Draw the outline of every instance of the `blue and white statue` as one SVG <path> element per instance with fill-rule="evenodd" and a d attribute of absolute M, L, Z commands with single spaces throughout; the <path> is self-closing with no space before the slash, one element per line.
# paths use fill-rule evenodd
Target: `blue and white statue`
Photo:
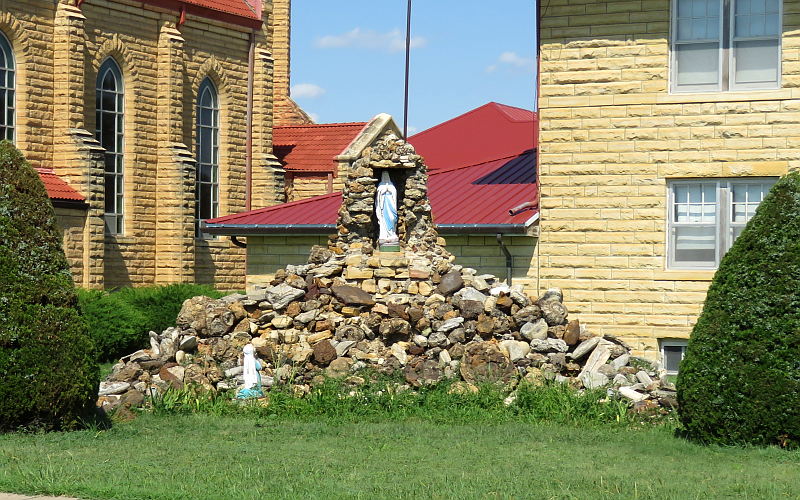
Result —
<path fill-rule="evenodd" d="M 378 241 L 379 245 L 395 245 L 399 244 L 399 239 L 396 231 L 398 219 L 397 200 L 397 191 L 390 178 L 388 171 L 383 171 L 381 181 L 377 187 L 376 206 L 376 214 L 379 226 L 379 236 Z"/>
<path fill-rule="evenodd" d="M 243 359 L 243 369 L 244 385 L 237 393 L 237 398 L 241 399 L 260 398 L 264 396 L 261 385 L 261 377 L 259 371 L 262 367 L 260 362 L 255 356 L 255 350 L 253 344 L 246 344 L 243 349 L 244 358 Z"/>

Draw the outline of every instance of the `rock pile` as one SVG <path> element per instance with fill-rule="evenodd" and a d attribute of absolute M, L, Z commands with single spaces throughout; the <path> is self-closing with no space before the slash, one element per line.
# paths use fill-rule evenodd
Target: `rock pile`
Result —
<path fill-rule="evenodd" d="M 200 296 L 185 301 L 175 326 L 151 337 L 151 346 L 123 358 L 100 388 L 101 404 L 139 404 L 146 393 L 195 384 L 211 390 L 234 389 L 242 383 L 240 360 L 243 346 L 252 342 L 264 364 L 261 376 L 266 386 L 290 383 L 298 393 L 305 393 L 324 376 L 349 377 L 358 384 L 358 371 L 369 366 L 383 372 L 402 371 L 408 384 L 415 387 L 455 378 L 470 384 L 497 382 L 512 384 L 523 378 L 535 382 L 548 379 L 588 388 L 607 387 L 643 407 L 674 406 L 674 390 L 655 376 L 655 370 L 645 362 L 631 357 L 627 345 L 612 337 L 594 336 L 576 320 L 569 321 L 560 290 L 552 288 L 534 302 L 517 287 L 508 287 L 492 275 L 478 275 L 475 270 L 452 265 L 431 272 L 430 278 L 344 280 L 350 269 L 398 275 L 408 274 L 409 257 L 376 253 L 369 255 L 352 249 L 348 255 L 330 257 L 323 266 L 310 265 L 291 267 L 279 273 L 272 285 L 246 295 L 231 295 L 217 300 Z M 328 277 L 315 276 L 320 267 L 331 271 Z M 312 256 L 325 250 L 316 247 Z"/>
<path fill-rule="evenodd" d="M 159 334 L 151 332 L 150 347 L 123 358 L 100 388 L 101 403 L 135 405 L 149 392 L 194 385 L 213 390 L 234 389 L 242 382 L 240 360 L 243 346 L 252 342 L 264 364 L 262 379 L 266 385 L 289 384 L 300 394 L 325 377 L 350 377 L 351 383 L 359 383 L 358 370 L 369 367 L 385 372 L 402 371 L 408 384 L 415 387 L 459 377 L 468 388 L 483 382 L 515 383 L 523 377 L 533 381 L 549 379 L 589 388 L 608 387 L 643 406 L 673 405 L 675 393 L 654 377 L 656 373 L 642 361 L 632 360 L 627 345 L 611 337 L 594 336 L 575 320 L 569 322 L 561 291 L 553 288 L 534 301 L 524 294 L 521 287 L 510 287 L 496 277 L 457 265 L 433 226 L 427 194 L 427 168 L 411 146 L 389 133 L 363 152 L 348 171 L 336 232 L 327 247 L 313 246 L 307 264 L 279 271 L 270 285 L 243 295 L 232 295 L 216 300 L 200 296 L 185 301 L 175 326 Z M 401 252 L 384 252 L 373 247 L 377 228 L 374 219 L 375 184 L 384 170 L 389 170 L 398 191 L 398 228 Z"/>

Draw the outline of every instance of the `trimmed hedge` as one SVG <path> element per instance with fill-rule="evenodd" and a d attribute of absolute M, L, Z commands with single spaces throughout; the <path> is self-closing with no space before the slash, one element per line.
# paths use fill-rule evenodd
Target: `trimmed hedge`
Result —
<path fill-rule="evenodd" d="M 90 334 L 98 347 L 98 360 L 103 361 L 114 360 L 142 348 L 149 347 L 149 330 L 160 332 L 173 325 L 185 299 L 201 295 L 218 298 L 224 295 L 207 285 L 185 284 L 134 288 L 125 288 L 111 292 L 79 290 L 79 303 L 88 325 Z"/>
<path fill-rule="evenodd" d="M 680 418 L 689 438 L 706 443 L 798 446 L 800 442 L 800 173 L 794 172 L 779 180 L 762 202 L 754 216 L 722 261 L 709 289 L 703 311 L 692 333 L 677 381 Z"/>
<path fill-rule="evenodd" d="M 99 374 L 92 342 L 77 308 L 75 290 L 69 268 L 62 247 L 62 235 L 56 224 L 54 211 L 39 177 L 13 145 L 3 142 L 0 146 L 0 319 L 0 432 L 22 428 L 51 429 L 68 429 L 76 427 L 92 414 L 97 393 Z"/>

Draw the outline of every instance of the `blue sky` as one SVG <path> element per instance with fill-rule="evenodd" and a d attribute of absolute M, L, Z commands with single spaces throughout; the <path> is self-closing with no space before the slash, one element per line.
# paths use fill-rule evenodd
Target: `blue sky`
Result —
<path fill-rule="evenodd" d="M 473 0 L 414 0 L 412 11 L 412 38 L 409 119 L 409 136 L 490 101 L 531 109 L 534 99 L 535 21 L 535 0 L 503 0 L 496 2 Z M 406 0 L 295 0 L 292 4 L 291 63 L 292 98 L 318 122 L 366 121 L 381 112 L 391 113 L 402 130 Z"/>

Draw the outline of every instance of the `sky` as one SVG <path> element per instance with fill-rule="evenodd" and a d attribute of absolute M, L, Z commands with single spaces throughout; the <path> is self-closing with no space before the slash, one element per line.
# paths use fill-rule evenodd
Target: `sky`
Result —
<path fill-rule="evenodd" d="M 535 59 L 535 0 L 502 0 L 495 2 L 480 0 L 413 0 L 408 129 L 410 136 L 491 101 L 529 109 L 534 107 Z M 406 10 L 408 0 L 294 0 L 292 4 L 291 61 L 291 96 L 317 123 L 367 121 L 382 111 L 391 114 L 402 131 L 403 124 Z"/>

